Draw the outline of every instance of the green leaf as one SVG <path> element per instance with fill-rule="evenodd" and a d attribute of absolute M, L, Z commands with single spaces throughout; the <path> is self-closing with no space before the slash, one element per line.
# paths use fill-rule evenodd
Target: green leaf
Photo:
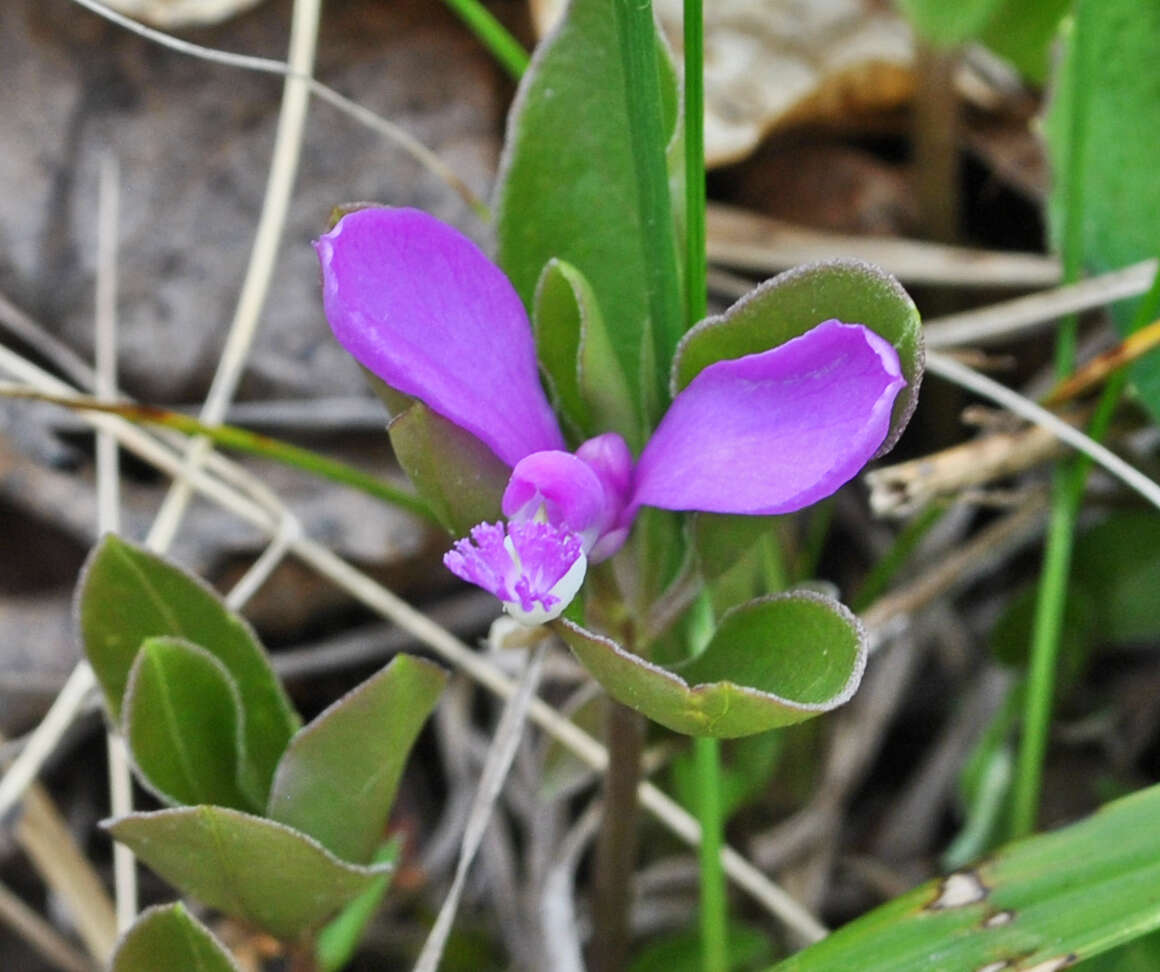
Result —
<path fill-rule="evenodd" d="M 614 353 L 609 334 L 594 291 L 579 270 L 562 260 L 552 259 L 544 268 L 535 291 L 533 319 L 539 361 L 547 376 L 555 407 L 581 440 L 610 430 L 620 433 L 635 452 L 643 446 L 643 430 L 624 371 Z"/>
<path fill-rule="evenodd" d="M 648 945 L 639 952 L 630 964 L 628 972 L 700 972 L 704 968 L 699 930 L 679 932 Z M 728 927 L 728 968 L 733 972 L 741 972 L 756 968 L 770 960 L 772 951 L 769 937 L 761 930 L 740 922 L 731 922 Z"/>
<path fill-rule="evenodd" d="M 200 922 L 190 915 L 181 902 L 146 909 L 122 938 L 111 960 L 111 972 L 157 972 L 161 968 L 173 972 L 239 972 L 239 968 L 229 953 Z"/>
<path fill-rule="evenodd" d="M 318 933 L 315 950 L 320 972 L 338 972 L 350 962 L 365 932 L 367 926 L 380 906 L 394 875 L 393 871 L 378 876 L 370 887 L 344 907 L 340 913 Z M 373 863 L 395 866 L 402 851 L 402 839 L 396 836 L 380 847 L 374 856 Z"/>
<path fill-rule="evenodd" d="M 603 307 L 615 313 L 610 339 L 639 409 L 650 404 L 641 396 L 641 388 L 653 388 L 655 381 L 641 350 L 650 340 L 644 249 L 651 242 L 641 225 L 624 87 L 624 72 L 612 4 L 607 0 L 572 0 L 557 28 L 542 42 L 522 80 L 509 119 L 495 205 L 499 261 L 528 307 L 533 307 L 536 284 L 545 265 L 554 257 L 567 261 L 588 278 Z M 678 103 L 675 71 L 658 35 L 667 132 L 677 128 Z"/>
<path fill-rule="evenodd" d="M 1148 935 L 1088 960 L 1075 967 L 1077 972 L 1153 972 L 1160 967 L 1160 933 L 1154 932 Z"/>
<path fill-rule="evenodd" d="M 213 803 L 245 810 L 258 809 L 239 788 L 239 775 L 242 761 L 241 700 L 237 687 L 222 663 L 202 647 L 174 638 L 152 638 L 145 641 L 132 668 L 123 700 L 123 729 L 136 765 L 149 785 L 163 799 L 172 804 Z"/>
<path fill-rule="evenodd" d="M 728 820 L 733 814 L 765 793 L 785 746 L 784 733 L 768 732 L 742 738 L 726 744 L 721 772 L 720 800 L 722 818 Z M 680 804 L 694 811 L 699 803 L 698 789 L 702 786 L 693 752 L 685 751 L 674 757 L 671 766 L 673 792 Z"/>
<path fill-rule="evenodd" d="M 1004 0 L 958 0 L 952 3 L 945 0 L 898 0 L 898 4 L 918 32 L 931 42 L 943 46 L 954 46 L 979 35 L 1002 4 Z M 1034 3 L 1034 0 L 1018 0 L 1023 4 Z"/>
<path fill-rule="evenodd" d="M 916 404 L 923 367 L 923 341 L 920 317 L 912 300 L 893 277 L 876 267 L 855 260 L 838 260 L 799 267 L 764 282 L 721 315 L 705 319 L 685 336 L 674 360 L 672 387 L 674 396 L 709 364 L 774 348 L 830 319 L 862 324 L 892 344 L 899 355 L 903 374 L 908 383 L 895 402 L 890 430 L 878 454 L 886 453 L 899 438 Z"/>
<path fill-rule="evenodd" d="M 723 618 L 705 650 L 693 659 L 669 668 L 642 659 L 609 639 L 564 620 L 556 628 L 575 654 L 612 697 L 666 727 L 682 733 L 728 738 L 749 735 L 811 718 L 847 702 L 859 685 L 866 661 L 866 642 L 860 623 L 846 608 L 834 601 L 809 592 L 795 592 L 758 599 L 730 610 Z"/>
<path fill-rule="evenodd" d="M 381 841 L 403 768 L 413 743 L 446 683 L 446 672 L 433 663 L 407 655 L 398 655 L 382 670 L 329 707 L 292 739 L 276 771 L 267 816 L 312 836 L 342 860 L 366 864 Z"/>
<path fill-rule="evenodd" d="M 1007 846 L 972 869 L 931 882 L 889 902 L 777 966 L 778 972 L 830 972 L 837 969 L 857 969 L 861 972 L 928 972 L 933 969 L 973 970 L 1008 967 L 1014 969 L 1058 970 L 1116 947 L 1160 927 L 1160 829 L 1154 824 L 1160 812 L 1160 787 L 1152 787 L 1112 803 L 1081 823 Z"/>
<path fill-rule="evenodd" d="M 278 938 L 291 942 L 313 929 L 374 884 L 376 878 L 392 869 L 387 864 L 364 867 L 341 861 L 313 839 L 282 824 L 227 808 L 200 806 L 129 815 L 103 824 L 115 838 L 130 847 L 147 865 L 180 890 L 208 906 L 254 924 Z"/>
<path fill-rule="evenodd" d="M 472 526 L 484 521 L 494 521 L 501 516 L 500 501 L 511 471 L 484 443 L 416 400 L 390 422 L 388 432 L 398 461 L 419 494 L 428 502 L 439 521 L 458 537 L 466 534 Z"/>
<path fill-rule="evenodd" d="M 696 513 L 690 519 L 690 531 L 700 570 L 711 599 L 714 612 L 719 615 L 732 606 L 765 594 L 786 589 L 790 582 L 785 570 L 780 539 L 775 532 L 780 518 L 722 514 Z"/>
<path fill-rule="evenodd" d="M 989 19 L 980 37 L 988 47 L 1014 64 L 1024 77 L 1036 84 L 1042 84 L 1047 77 L 1051 44 L 1058 30 L 1060 21 L 1070 8 L 1073 0 L 1003 0 L 995 14 Z"/>
<path fill-rule="evenodd" d="M 1044 127 L 1053 176 L 1048 211 L 1054 239 L 1060 240 L 1073 161 L 1080 174 L 1078 193 L 1083 209 L 1081 249 L 1085 265 L 1094 272 L 1103 272 L 1160 255 L 1160 222 L 1150 216 L 1160 210 L 1160 180 L 1156 180 L 1156 133 L 1160 128 L 1160 60 L 1156 56 L 1155 38 L 1160 34 L 1160 4 L 1125 0 L 1082 0 L 1085 37 L 1080 49 L 1083 63 L 1077 64 L 1074 32 L 1065 33 L 1065 48 Z M 1131 376 L 1140 397 L 1155 419 L 1160 417 L 1160 353 L 1153 351 L 1132 365 Z M 1074 161 L 1070 144 L 1075 72 L 1084 101 L 1081 149 Z M 1113 315 L 1122 334 L 1127 332 L 1138 300 L 1116 306 Z"/>
<path fill-rule="evenodd" d="M 229 610 L 207 584 L 173 564 L 110 533 L 96 545 L 81 574 L 77 597 L 77 613 L 84 650 L 97 676 L 113 719 L 120 720 L 124 690 L 138 649 L 146 639 L 160 635 L 185 639 L 208 650 L 224 665 L 240 692 L 242 703 L 244 758 L 241 786 L 257 805 L 264 805 L 275 766 L 299 721 L 251 627 L 240 617 Z"/>
<path fill-rule="evenodd" d="M 1102 643 L 1149 642 L 1160 636 L 1160 613 L 1155 604 L 1160 587 L 1160 516 L 1150 510 L 1114 514 L 1084 532 L 1077 540 L 1073 568 L 1075 580 L 1090 598 L 1094 615 L 1094 630 Z"/>

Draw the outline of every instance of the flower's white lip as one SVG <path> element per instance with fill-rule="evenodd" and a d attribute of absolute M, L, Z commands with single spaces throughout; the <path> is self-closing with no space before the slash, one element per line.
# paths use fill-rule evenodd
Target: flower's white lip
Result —
<path fill-rule="evenodd" d="M 546 609 L 537 602 L 530 611 L 525 611 L 518 602 L 504 602 L 504 610 L 515 620 L 526 627 L 533 627 L 544 624 L 559 617 L 575 598 L 586 576 L 587 558 L 582 552 L 565 574 L 547 593 L 557 599 L 552 609 Z"/>

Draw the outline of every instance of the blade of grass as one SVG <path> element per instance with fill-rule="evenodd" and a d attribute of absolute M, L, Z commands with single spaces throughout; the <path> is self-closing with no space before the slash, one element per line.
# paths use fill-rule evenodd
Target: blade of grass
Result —
<path fill-rule="evenodd" d="M 1073 461 L 1057 467 L 1053 477 L 1051 511 L 1035 611 L 1022 730 L 1013 789 L 1011 837 L 1028 836 L 1036 829 L 1055 689 L 1057 663 L 1074 541 L 1074 532 L 1086 477 L 1086 467 Z M 1088 107 L 1091 76 L 1087 62 L 1086 0 L 1080 0 L 1075 7 L 1072 23 L 1071 115 L 1064 197 L 1065 204 L 1062 249 L 1063 283 L 1073 283 L 1079 278 L 1083 257 L 1083 187 Z M 1079 318 L 1071 314 L 1062 321 L 1057 332 L 1054 363 L 1057 381 L 1063 381 L 1074 369 Z"/>
<path fill-rule="evenodd" d="M 707 309 L 706 194 L 704 149 L 703 0 L 684 0 L 683 16 L 684 78 L 686 253 L 686 326 L 691 327 L 705 316 Z M 721 859 L 724 822 L 721 803 L 721 763 L 720 742 L 715 738 L 704 737 L 694 739 L 695 771 L 700 799 L 697 808 L 701 832 L 699 851 L 700 941 L 703 972 L 726 972 L 728 965 L 728 913 L 725 881 Z M 706 642 L 712 633 L 711 611 L 701 612 L 707 623 L 706 630 L 697 632 Z"/>
<path fill-rule="evenodd" d="M 0 384 L 0 397 L 21 398 L 46 402 L 68 408 L 112 414 L 139 425 L 155 425 L 172 429 L 192 437 L 202 437 L 221 447 L 273 460 L 360 491 L 422 517 L 433 523 L 437 522 L 426 503 L 420 498 L 357 468 L 296 445 L 234 426 L 224 425 L 208 425 L 189 415 L 153 406 L 128 403 L 109 403 L 82 396 L 69 397 L 38 392 L 24 387 Z"/>
<path fill-rule="evenodd" d="M 614 8 L 625 74 L 626 95 L 638 193 L 639 218 L 650 243 L 643 254 L 647 273 L 652 337 L 661 401 L 668 402 L 669 364 L 682 333 L 681 294 L 675 233 L 665 152 L 666 148 L 658 58 L 658 44 L 651 0 L 615 0 Z"/>
<path fill-rule="evenodd" d="M 515 81 L 519 81 L 531 60 L 528 53 L 495 16 L 476 0 L 444 0 L 445 4 L 458 16 Z"/>

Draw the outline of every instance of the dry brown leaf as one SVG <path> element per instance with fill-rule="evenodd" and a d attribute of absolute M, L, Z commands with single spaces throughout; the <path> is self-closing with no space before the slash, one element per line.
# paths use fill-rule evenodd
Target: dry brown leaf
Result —
<path fill-rule="evenodd" d="M 705 7 L 706 158 L 710 166 L 726 164 L 747 156 L 766 134 L 778 127 L 805 122 L 837 122 L 865 112 L 895 107 L 909 99 L 914 89 L 912 34 L 904 21 L 880 0 L 716 0 Z M 655 0 L 657 15 L 674 50 L 681 49 L 681 0 Z M 561 14 L 566 0 L 530 0 L 537 32 L 544 34 Z"/>

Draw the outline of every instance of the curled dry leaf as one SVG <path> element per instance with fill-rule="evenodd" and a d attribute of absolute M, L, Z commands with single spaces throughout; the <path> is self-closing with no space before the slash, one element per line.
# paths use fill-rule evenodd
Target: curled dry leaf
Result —
<path fill-rule="evenodd" d="M 862 112 L 894 107 L 909 99 L 914 89 L 912 33 L 906 23 L 886 5 L 872 0 L 716 0 L 705 7 L 706 159 L 711 166 L 727 164 L 747 156 L 768 132 L 787 124 L 808 121 L 837 121 Z M 655 0 L 655 9 L 671 45 L 681 49 L 681 0 Z M 541 36 L 550 29 L 562 11 L 566 0 L 530 0 L 534 23 Z"/>

